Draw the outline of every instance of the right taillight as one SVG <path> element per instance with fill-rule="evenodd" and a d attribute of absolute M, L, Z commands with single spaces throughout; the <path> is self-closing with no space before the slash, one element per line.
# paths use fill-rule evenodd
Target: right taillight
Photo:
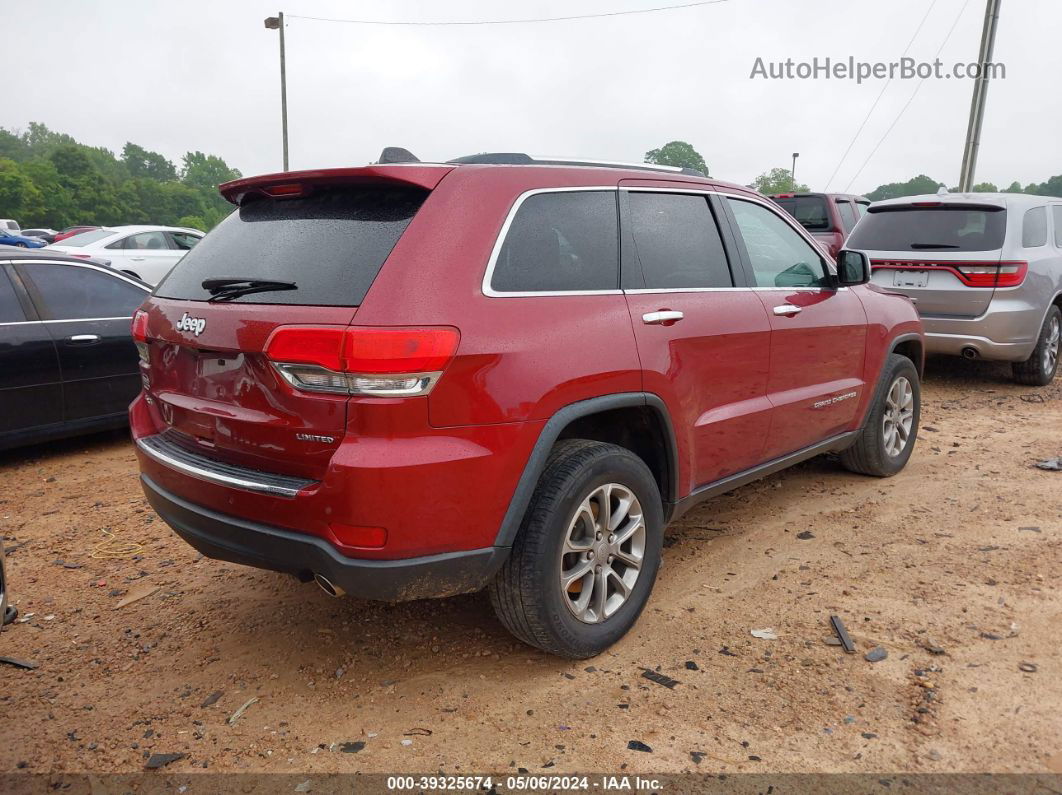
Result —
<path fill-rule="evenodd" d="M 274 330 L 265 346 L 265 354 L 278 372 L 289 384 L 300 390 L 384 397 L 419 396 L 429 392 L 457 350 L 460 333 L 453 327 L 397 328 L 283 326 Z"/>
<path fill-rule="evenodd" d="M 998 288 L 1015 287 L 1022 284 L 1028 271 L 1028 262 L 1013 261 L 994 264 L 973 263 L 969 264 L 959 264 L 955 267 L 959 277 L 967 286 L 976 287 Z"/>
<path fill-rule="evenodd" d="M 131 334 L 138 350 L 140 361 L 147 365 L 150 360 L 150 349 L 147 340 L 148 314 L 142 310 L 137 310 L 134 314 L 131 323 Z"/>

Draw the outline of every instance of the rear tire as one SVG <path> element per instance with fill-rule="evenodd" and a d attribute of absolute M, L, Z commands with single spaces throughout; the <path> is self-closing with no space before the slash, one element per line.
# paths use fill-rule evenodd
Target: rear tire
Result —
<path fill-rule="evenodd" d="M 611 444 L 582 440 L 565 440 L 555 445 L 533 495 L 507 561 L 488 588 L 497 618 L 516 638 L 555 655 L 580 660 L 599 654 L 624 636 L 638 618 L 649 597 L 660 564 L 663 526 L 662 502 L 657 484 L 647 465 L 629 450 Z"/>
<path fill-rule="evenodd" d="M 899 354 L 890 354 L 866 421 L 853 445 L 840 454 L 841 463 L 850 471 L 877 477 L 890 477 L 903 469 L 912 454 L 920 421 L 920 382 L 917 370 L 911 360 Z"/>
<path fill-rule="evenodd" d="M 1062 312 L 1057 305 L 1049 309 L 1036 346 L 1027 361 L 1012 364 L 1012 370 L 1015 381 L 1020 384 L 1032 386 L 1045 386 L 1051 383 L 1054 378 L 1058 368 L 1060 341 L 1062 334 Z"/>

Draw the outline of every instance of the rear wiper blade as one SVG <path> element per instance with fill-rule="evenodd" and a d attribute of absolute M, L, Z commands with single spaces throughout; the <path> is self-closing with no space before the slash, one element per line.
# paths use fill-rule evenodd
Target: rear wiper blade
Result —
<path fill-rule="evenodd" d="M 223 277 L 203 280 L 200 285 L 211 293 L 210 301 L 230 300 L 244 295 L 261 292 L 292 290 L 297 289 L 297 285 L 293 282 L 274 280 L 267 280 L 231 277 Z"/>
<path fill-rule="evenodd" d="M 910 246 L 912 250 L 943 249 L 957 249 L 961 246 L 955 244 L 939 243 L 911 243 Z"/>

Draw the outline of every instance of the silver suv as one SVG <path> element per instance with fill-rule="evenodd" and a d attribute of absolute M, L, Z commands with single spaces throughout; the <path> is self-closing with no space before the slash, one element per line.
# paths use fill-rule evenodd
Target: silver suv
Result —
<path fill-rule="evenodd" d="M 1062 199 L 1018 194 L 945 194 L 914 196 L 874 203 L 849 236 L 846 247 L 867 252 L 874 268 L 872 282 L 890 291 L 903 293 L 915 302 L 924 323 L 927 352 L 1011 362 L 1016 381 L 1027 385 L 1047 385 L 1057 371 L 1062 311 Z"/>

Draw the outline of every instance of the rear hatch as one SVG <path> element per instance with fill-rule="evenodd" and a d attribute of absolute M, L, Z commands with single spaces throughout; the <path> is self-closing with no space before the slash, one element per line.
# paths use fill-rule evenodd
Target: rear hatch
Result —
<path fill-rule="evenodd" d="M 848 239 L 847 247 L 868 252 L 873 266 L 873 284 L 911 297 L 921 314 L 927 316 L 965 318 L 978 317 L 987 310 L 997 286 L 1010 286 L 1016 277 L 1019 284 L 1025 273 L 1021 264 L 1004 262 L 1002 258 L 1007 222 L 1005 204 L 988 201 L 920 201 L 872 206 Z"/>
<path fill-rule="evenodd" d="M 147 356 L 145 389 L 162 415 L 166 440 L 218 461 L 296 477 L 320 479 L 346 431 L 349 395 L 301 391 L 285 381 L 264 353 L 272 334 L 279 326 L 296 325 L 343 329 L 349 325 L 379 270 L 435 184 L 449 169 L 424 167 L 389 176 L 386 168 L 280 175 L 223 186 L 223 193 L 242 205 L 201 241 L 161 282 L 145 306 L 147 343 L 141 349 Z"/>

